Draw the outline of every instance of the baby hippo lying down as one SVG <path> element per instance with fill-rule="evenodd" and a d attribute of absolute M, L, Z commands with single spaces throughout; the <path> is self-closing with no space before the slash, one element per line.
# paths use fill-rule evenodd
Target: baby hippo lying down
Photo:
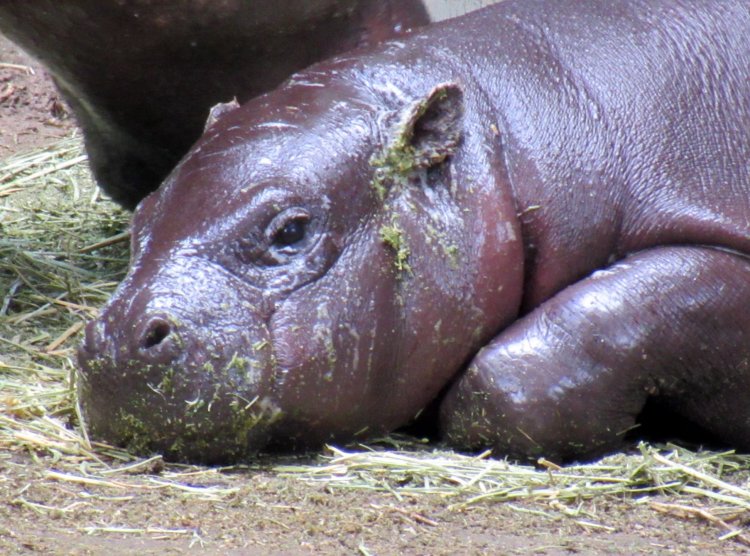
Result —
<path fill-rule="evenodd" d="M 446 442 L 460 449 L 492 449 L 496 457 L 582 459 L 620 448 L 648 402 L 653 417 L 663 410 L 743 451 L 750 447 L 750 111 L 750 6 L 745 0 L 510 0 L 384 45 L 314 65 L 273 91 L 219 116 L 157 192 L 141 203 L 134 218 L 131 271 L 97 321 L 90 323 L 80 355 L 80 399 L 93 436 L 144 452 L 159 451 L 176 460 L 234 462 L 268 450 L 299 450 L 381 434 L 409 423 L 429 404 L 439 404 L 439 430 Z"/>

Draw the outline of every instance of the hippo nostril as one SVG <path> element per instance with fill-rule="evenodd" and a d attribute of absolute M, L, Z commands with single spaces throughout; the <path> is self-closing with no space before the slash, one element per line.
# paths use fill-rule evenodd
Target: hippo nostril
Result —
<path fill-rule="evenodd" d="M 162 319 L 158 318 L 152 320 L 148 325 L 141 344 L 143 349 L 149 349 L 159 345 L 171 334 L 171 328 L 169 323 Z"/>

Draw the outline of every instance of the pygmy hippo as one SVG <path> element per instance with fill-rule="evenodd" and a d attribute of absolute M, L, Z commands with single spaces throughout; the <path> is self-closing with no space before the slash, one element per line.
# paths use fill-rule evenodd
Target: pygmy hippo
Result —
<path fill-rule="evenodd" d="M 330 56 L 401 34 L 407 28 L 427 23 L 428 17 L 421 0 L 225 0 L 219 3 L 202 0 L 79 0 L 72 2 L 53 0 L 3 0 L 0 4 L 0 30 L 47 65 L 81 125 L 94 174 L 101 187 L 118 202 L 130 208 L 159 185 L 201 133 L 210 106 L 237 97 L 241 102 L 271 89 L 295 71 Z"/>
<path fill-rule="evenodd" d="M 375 48 L 324 62 L 298 74 L 273 91 L 219 117 L 157 192 L 145 199 L 134 216 L 131 271 L 98 320 L 89 325 L 80 355 L 79 397 L 93 436 L 146 452 L 155 450 L 175 459 L 209 462 L 242 461 L 259 451 L 308 448 L 380 434 L 410 422 L 431 402 L 439 403 L 439 428 L 449 445 L 468 450 L 491 448 L 496 456 L 586 459 L 619 448 L 646 408 L 675 415 L 741 450 L 750 449 L 750 92 L 750 5 L 744 0 L 510 0 Z"/>

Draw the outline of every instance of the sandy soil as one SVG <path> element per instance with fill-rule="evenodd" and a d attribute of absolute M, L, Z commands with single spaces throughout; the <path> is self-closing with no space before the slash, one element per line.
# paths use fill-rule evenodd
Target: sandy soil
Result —
<path fill-rule="evenodd" d="M 656 512 L 650 502 L 701 506 L 701 502 L 683 498 L 649 497 L 645 504 L 632 498 L 604 498 L 586 503 L 581 514 L 575 515 L 577 504 L 568 507 L 570 517 L 561 517 L 553 502 L 480 504 L 463 510 L 450 509 L 449 502 L 436 495 L 414 496 L 340 489 L 283 477 L 263 467 L 229 472 L 204 472 L 197 475 L 193 484 L 236 489 L 213 500 L 196 498 L 174 488 L 160 487 L 152 482 L 160 476 L 160 469 L 150 469 L 141 482 L 123 481 L 118 487 L 61 480 L 52 473 L 59 467 L 54 457 L 20 451 L 0 452 L 0 554 L 177 554 L 194 551 L 209 554 L 557 554 L 750 554 L 739 542 L 717 539 L 724 531 L 707 522 Z M 0 158 L 49 144 L 70 133 L 75 126 L 44 70 L 0 38 Z M 32 67 L 32 72 L 8 64 Z"/>
<path fill-rule="evenodd" d="M 49 76 L 39 64 L 0 35 L 0 159 L 17 152 L 22 152 L 45 146 L 71 133 L 75 126 L 67 107 L 58 94 Z"/>
<path fill-rule="evenodd" d="M 543 503 L 510 505 L 490 504 L 459 511 L 448 509 L 446 502 L 435 496 L 405 497 L 400 501 L 389 494 L 334 490 L 323 485 L 311 485 L 258 470 L 220 475 L 202 483 L 237 488 L 237 492 L 220 502 L 187 500 L 178 493 L 160 489 L 149 492 L 92 486 L 62 485 L 45 478 L 50 462 L 31 463 L 27 456 L 15 456 L 3 464 L 5 479 L 0 485 L 0 553 L 102 554 L 107 553 L 175 554 L 193 550 L 211 554 L 413 554 L 436 555 L 465 554 L 713 554 L 743 553 L 741 547 L 716 540 L 717 530 L 704 523 L 660 516 L 647 505 L 635 505 L 632 500 L 605 500 L 587 509 L 595 513 L 585 521 L 596 521 L 610 530 L 582 525 L 574 518 L 546 518 L 539 514 L 552 509 Z M 121 534 L 101 531 L 109 527 L 152 530 Z M 86 489 L 89 499 L 83 503 L 78 490 Z M 39 505 L 60 508 L 56 511 L 40 509 Z"/>

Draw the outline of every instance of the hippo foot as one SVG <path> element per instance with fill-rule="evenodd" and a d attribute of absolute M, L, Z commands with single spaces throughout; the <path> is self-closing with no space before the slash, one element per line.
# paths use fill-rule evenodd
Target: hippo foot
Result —
<path fill-rule="evenodd" d="M 463 376 L 450 389 L 441 408 L 441 428 L 448 441 L 456 447 L 472 449 L 492 448 L 495 455 L 521 459 L 543 457 L 555 461 L 586 460 L 622 447 L 625 435 L 634 428 L 647 402 L 653 407 L 653 402 L 739 449 L 750 449 L 750 277 L 750 262 L 744 256 L 702 247 L 664 247 L 638 253 L 563 290 L 510 327 L 479 352 Z"/>

